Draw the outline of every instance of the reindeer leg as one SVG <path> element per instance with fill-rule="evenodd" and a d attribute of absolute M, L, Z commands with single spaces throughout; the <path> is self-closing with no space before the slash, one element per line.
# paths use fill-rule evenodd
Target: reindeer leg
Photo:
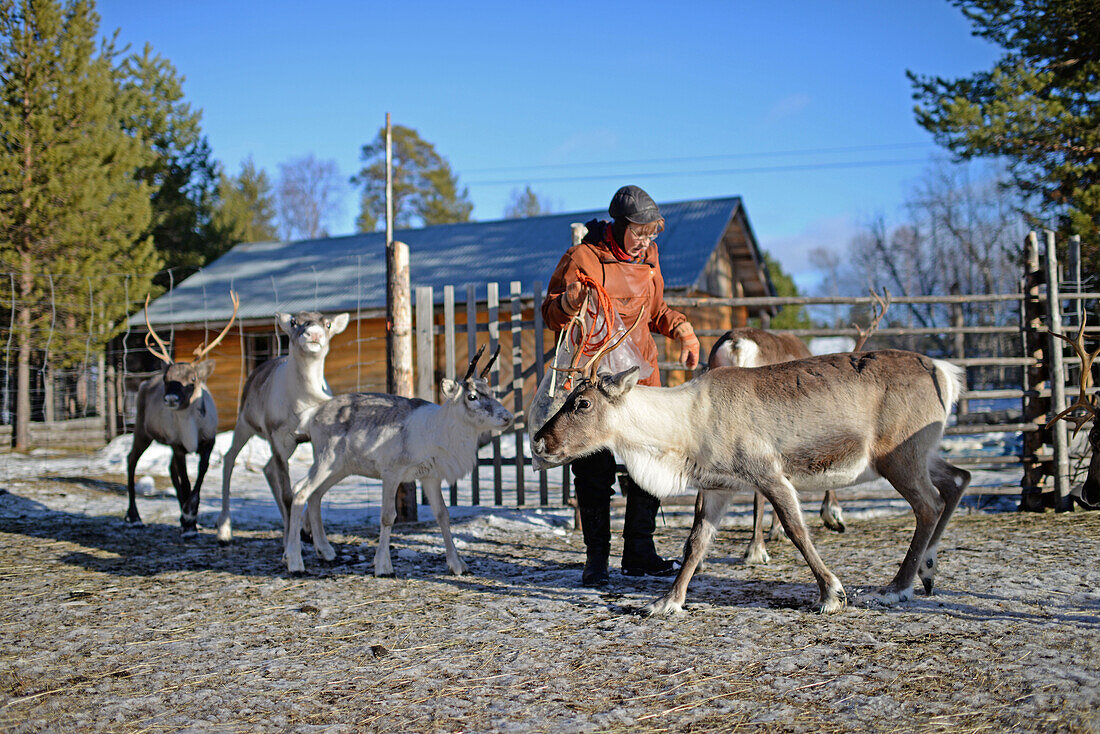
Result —
<path fill-rule="evenodd" d="M 697 494 L 695 502 L 693 526 L 695 522 L 701 522 L 700 518 L 705 515 L 705 503 L 703 497 L 703 492 L 701 489 Z M 690 533 L 688 538 L 686 538 L 681 558 L 681 568 L 683 565 L 683 558 L 685 560 L 690 549 Z M 702 572 L 705 568 L 705 557 L 699 561 L 696 567 L 696 573 Z"/>
<path fill-rule="evenodd" d="M 315 550 L 320 557 L 326 561 L 332 561 L 336 559 L 337 553 L 328 541 L 323 525 L 321 515 L 321 500 L 324 494 L 347 474 L 342 472 L 330 474 L 310 496 L 305 511 L 305 515 L 308 520 L 310 528 L 310 533 Z M 306 534 L 303 527 L 302 539 L 304 542 Z"/>
<path fill-rule="evenodd" d="M 199 512 L 201 497 L 201 489 L 204 478 L 209 468 L 210 456 L 214 447 L 214 440 L 212 439 L 206 442 L 200 443 L 198 448 L 199 460 L 196 481 L 189 498 L 188 511 L 189 517 L 192 518 L 197 526 L 197 517 Z"/>
<path fill-rule="evenodd" d="M 393 476 L 383 478 L 379 544 L 374 558 L 374 572 L 376 577 L 385 576 L 394 576 L 390 547 L 390 537 L 393 524 L 396 518 L 396 495 L 401 483 Z"/>
<path fill-rule="evenodd" d="M 750 565 L 765 564 L 770 563 L 770 558 L 766 550 L 763 535 L 763 528 L 765 505 L 765 500 L 761 492 L 754 492 L 753 505 L 753 528 L 750 543 L 744 554 L 745 563 Z"/>
<path fill-rule="evenodd" d="M 436 520 L 440 528 L 446 551 L 447 564 L 453 574 L 460 576 L 468 572 L 468 566 L 460 557 L 454 544 L 449 523 L 449 513 L 441 492 L 441 481 L 436 478 L 421 480 L 423 491 L 427 497 Z"/>
<path fill-rule="evenodd" d="M 785 477 L 779 476 L 766 485 L 761 485 L 761 489 L 770 502 L 786 533 L 806 560 L 819 585 L 819 598 L 815 609 L 822 613 L 832 613 L 840 610 L 846 603 L 845 592 L 839 580 L 826 566 L 816 551 L 803 518 L 796 490 Z"/>
<path fill-rule="evenodd" d="M 288 569 L 292 574 L 305 571 L 301 553 L 301 530 L 305 509 L 312 495 L 317 491 L 324 492 L 339 479 L 331 481 L 332 476 L 343 477 L 334 471 L 334 461 L 330 452 L 317 456 L 306 476 L 294 487 L 294 500 L 288 509 L 286 527 L 284 533 L 284 560 Z"/>
<path fill-rule="evenodd" d="M 948 504 L 932 481 L 926 463 L 927 452 L 914 450 L 903 445 L 895 453 L 898 457 L 880 463 L 878 470 L 910 504 L 914 512 L 916 523 L 913 538 L 896 575 L 882 592 L 882 600 L 888 604 L 911 599 L 915 580 L 922 561 L 927 561 L 926 552 L 936 527 L 944 513 Z"/>
<path fill-rule="evenodd" d="M 132 447 L 128 457 L 127 472 L 128 508 L 124 518 L 125 522 L 140 526 L 142 522 L 136 505 L 135 486 L 135 474 L 136 466 L 141 456 L 152 442 L 151 438 L 136 430 L 134 434 Z"/>
<path fill-rule="evenodd" d="M 918 569 L 918 574 L 922 581 L 926 594 L 932 595 L 934 586 L 934 576 L 936 568 L 936 555 L 940 539 L 958 503 L 970 482 L 971 474 L 967 471 L 949 464 L 939 457 L 935 457 L 929 463 L 930 477 L 944 502 L 944 507 L 930 539 Z"/>
<path fill-rule="evenodd" d="M 170 463 L 170 473 L 176 492 L 178 501 L 181 511 L 180 521 L 182 532 L 186 534 L 193 533 L 196 529 L 195 517 L 189 514 L 189 507 L 191 491 L 191 487 L 186 468 L 186 452 L 181 448 L 173 448 L 173 453 Z"/>
<path fill-rule="evenodd" d="M 825 527 L 836 532 L 841 533 L 845 532 L 846 528 L 843 518 L 842 509 L 837 499 L 835 490 L 830 489 L 825 491 L 820 511 L 820 515 Z"/>
<path fill-rule="evenodd" d="M 696 569 L 703 558 L 717 530 L 732 495 L 729 491 L 722 489 L 705 489 L 699 492 L 697 500 L 697 511 L 687 543 L 684 561 L 671 589 L 667 594 L 643 608 L 642 613 L 648 616 L 673 614 L 682 611 L 688 585 Z"/>
<path fill-rule="evenodd" d="M 223 459 L 222 506 L 220 514 L 217 520 L 217 539 L 219 543 L 226 544 L 232 541 L 232 527 L 230 511 L 230 496 L 231 478 L 237 456 L 250 439 L 255 433 L 247 423 L 239 419 L 235 427 L 232 444 L 229 450 Z"/>

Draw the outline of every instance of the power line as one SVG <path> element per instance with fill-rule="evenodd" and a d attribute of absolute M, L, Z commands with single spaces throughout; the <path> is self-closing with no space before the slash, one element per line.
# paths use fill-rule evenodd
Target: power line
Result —
<path fill-rule="evenodd" d="M 712 161 L 728 159 L 762 158 L 783 156 L 832 154 L 935 147 L 930 141 L 922 143 L 896 143 L 805 149 L 791 149 L 768 151 L 644 159 L 594 162 L 503 166 L 463 170 L 463 175 L 491 173 L 501 173 L 513 171 L 537 171 L 563 169 L 571 169 L 632 165 L 644 165 Z"/>
<path fill-rule="evenodd" d="M 483 186 L 532 184 L 537 183 L 557 183 L 591 181 L 621 180 L 625 178 L 638 179 L 696 177 L 702 176 L 748 174 L 832 169 L 880 167 L 889 166 L 912 165 L 928 162 L 928 158 L 911 158 L 905 159 L 853 161 L 845 161 L 826 163 L 800 164 L 682 171 L 656 172 L 638 172 L 573 176 L 559 176 L 527 177 L 519 179 L 465 180 L 465 184 Z"/>

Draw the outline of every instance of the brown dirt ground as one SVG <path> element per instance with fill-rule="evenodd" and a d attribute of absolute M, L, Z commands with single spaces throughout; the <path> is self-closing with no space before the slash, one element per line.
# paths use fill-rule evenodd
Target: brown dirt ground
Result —
<path fill-rule="evenodd" d="M 48 494 L 113 491 L 42 480 L 12 484 L 0 499 L 0 727 L 9 732 L 704 731 L 850 732 L 855 731 L 1100 731 L 1100 514 L 958 514 L 945 534 L 936 594 L 892 607 L 877 606 L 867 592 L 893 575 L 912 530 L 910 517 L 854 521 L 843 536 L 813 528 L 820 554 L 846 585 L 851 606 L 839 614 L 821 617 L 807 610 L 817 593 L 810 573 L 790 543 L 772 543 L 770 566 L 749 568 L 740 561 L 748 530 L 729 528 L 718 536 L 706 570 L 692 582 L 685 615 L 646 620 L 633 612 L 668 588 L 669 579 L 627 579 L 616 573 L 603 591 L 575 588 L 584 551 L 579 536 L 564 529 L 559 511 L 544 526 L 507 511 L 459 518 L 454 527 L 471 575 L 448 576 L 434 522 L 399 527 L 394 537 L 396 579 L 375 579 L 370 571 L 378 527 L 349 525 L 329 527 L 342 559 L 326 567 L 307 549 L 308 576 L 290 578 L 282 568 L 276 531 L 241 528 L 233 545 L 221 548 L 209 527 L 186 539 L 169 523 L 128 530 L 118 517 L 48 509 Z M 687 530 L 675 523 L 658 530 L 658 545 L 667 556 L 678 552 Z"/>

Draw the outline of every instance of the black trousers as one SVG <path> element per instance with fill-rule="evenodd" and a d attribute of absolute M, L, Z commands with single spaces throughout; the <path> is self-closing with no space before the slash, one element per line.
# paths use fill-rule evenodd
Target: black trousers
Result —
<path fill-rule="evenodd" d="M 574 479 L 574 491 L 578 507 L 594 507 L 607 506 L 614 494 L 613 486 L 616 480 L 616 464 L 613 453 L 608 450 L 602 450 L 595 454 L 574 460 L 571 464 L 571 469 Z"/>

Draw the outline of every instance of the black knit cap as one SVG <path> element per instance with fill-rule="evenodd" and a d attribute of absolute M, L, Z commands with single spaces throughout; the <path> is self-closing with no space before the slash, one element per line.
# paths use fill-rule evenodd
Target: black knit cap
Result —
<path fill-rule="evenodd" d="M 632 185 L 628 185 L 621 188 L 614 194 L 609 207 L 608 213 L 615 221 L 624 220 L 636 224 L 648 224 L 660 219 L 660 213 L 656 204 L 649 194 L 639 187 Z"/>

